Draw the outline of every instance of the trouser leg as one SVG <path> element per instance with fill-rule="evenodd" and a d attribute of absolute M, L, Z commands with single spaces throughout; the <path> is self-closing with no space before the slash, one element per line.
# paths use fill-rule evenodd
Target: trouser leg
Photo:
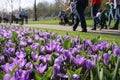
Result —
<path fill-rule="evenodd" d="M 119 25 L 120 13 L 120 7 L 116 9 L 115 16 L 115 21 L 114 28 L 117 29 L 118 29 Z"/>
<path fill-rule="evenodd" d="M 86 24 L 85 16 L 84 15 L 84 11 L 86 7 L 87 6 L 78 6 L 77 9 L 79 21 L 81 22 L 81 28 L 84 30 L 86 30 L 87 25 Z"/>
<path fill-rule="evenodd" d="M 93 29 L 96 29 L 97 22 L 96 22 L 95 18 L 98 11 L 100 7 L 100 4 L 96 4 L 92 6 L 91 11 L 91 15 L 93 19 L 94 24 L 93 22 L 94 26 L 93 24 Z"/>

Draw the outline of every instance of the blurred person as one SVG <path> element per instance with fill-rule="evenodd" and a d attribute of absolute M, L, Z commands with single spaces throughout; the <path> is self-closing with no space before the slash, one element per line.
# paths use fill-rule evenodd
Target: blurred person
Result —
<path fill-rule="evenodd" d="M 76 12 L 75 8 L 76 8 L 75 4 L 76 4 L 74 0 L 71 0 L 71 3 L 67 4 L 69 5 L 69 8 L 66 10 L 70 9 L 70 17 L 72 21 L 71 24 L 72 26 L 74 24 L 74 20 L 76 15 L 75 16 Z"/>
<path fill-rule="evenodd" d="M 16 13 L 15 16 L 15 20 L 17 24 L 18 24 L 18 23 L 20 19 L 19 13 Z"/>
<path fill-rule="evenodd" d="M 21 25 L 25 24 L 24 23 L 25 15 L 26 13 L 24 9 L 22 9 L 19 14 L 21 19 Z"/>
<path fill-rule="evenodd" d="M 69 22 L 66 12 L 62 10 L 62 11 L 59 12 L 58 17 L 60 21 L 59 24 L 62 25 L 69 24 Z"/>
<path fill-rule="evenodd" d="M 91 15 L 93 19 L 93 23 L 94 21 L 93 25 L 94 24 L 91 30 L 96 30 L 96 26 L 97 24 L 95 18 L 98 11 L 99 10 L 102 3 L 102 0 L 91 0 L 91 4 L 90 2 L 91 6 Z"/>
<path fill-rule="evenodd" d="M 4 22 L 7 23 L 9 22 L 9 16 L 6 14 L 4 14 L 3 19 Z"/>
<path fill-rule="evenodd" d="M 0 14 L 0 24 L 2 21 L 2 16 Z"/>
<path fill-rule="evenodd" d="M 107 19 L 106 14 L 105 16 L 106 10 L 99 9 L 96 15 L 95 20 L 96 20 L 96 24 L 99 24 L 101 26 L 100 30 L 104 29 L 103 28 L 107 29 L 107 24 L 106 26 Z"/>
<path fill-rule="evenodd" d="M 27 25 L 28 23 L 28 13 L 26 9 L 25 11 L 25 21 Z"/>
<path fill-rule="evenodd" d="M 75 3 L 75 9 L 76 13 L 75 14 L 76 16 L 75 21 L 73 27 L 73 31 L 75 31 L 79 24 L 80 21 L 81 23 L 82 32 L 87 32 L 87 26 L 84 14 L 85 9 L 88 5 L 88 0 L 73 0 Z M 69 0 L 68 4 L 71 4 L 72 0 Z"/>
<path fill-rule="evenodd" d="M 115 13 L 114 4 L 114 0 L 108 0 L 110 1 L 105 3 L 108 5 L 109 5 L 109 12 L 108 19 L 108 23 L 107 28 L 109 29 L 110 28 L 111 20 L 113 19 L 114 21 L 115 17 Z"/>
<path fill-rule="evenodd" d="M 118 30 L 119 26 L 120 14 L 120 0 L 114 0 L 114 4 L 115 12 L 115 20 L 114 27 L 110 29 Z"/>

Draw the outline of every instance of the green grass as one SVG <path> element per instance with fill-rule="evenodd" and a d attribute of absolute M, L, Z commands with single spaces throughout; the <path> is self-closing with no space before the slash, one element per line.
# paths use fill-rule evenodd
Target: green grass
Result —
<path fill-rule="evenodd" d="M 35 21 L 29 20 L 29 24 L 47 24 L 58 25 L 59 21 L 60 20 L 43 20 Z"/>
<path fill-rule="evenodd" d="M 55 25 L 59 25 L 59 20 L 44 20 L 34 21 L 30 20 L 29 23 L 30 24 L 48 24 Z M 87 26 L 92 26 L 93 24 L 93 20 L 86 20 L 87 24 Z M 111 22 L 111 27 L 113 27 L 114 23 L 114 21 Z"/>
<path fill-rule="evenodd" d="M 59 35 L 65 36 L 67 34 L 73 37 L 78 37 L 78 36 L 82 39 L 91 39 L 91 40 L 100 36 L 102 39 L 102 40 L 110 42 L 118 42 L 116 43 L 120 42 L 120 36 L 111 35 L 103 34 L 87 33 L 80 32 L 68 31 L 61 30 L 47 29 L 39 28 L 40 30 L 50 32 L 54 32 L 56 34 L 61 34 Z M 38 28 L 37 27 L 37 29 L 38 29 Z"/>

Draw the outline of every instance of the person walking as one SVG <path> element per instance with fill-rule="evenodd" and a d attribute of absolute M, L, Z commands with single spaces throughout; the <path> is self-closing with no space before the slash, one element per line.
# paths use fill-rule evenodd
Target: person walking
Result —
<path fill-rule="evenodd" d="M 87 32 L 87 26 L 86 21 L 84 15 L 85 8 L 88 6 L 88 0 L 74 0 L 73 1 L 75 1 L 75 6 L 76 14 L 75 12 L 76 17 L 75 21 L 73 25 L 73 31 L 75 31 L 79 24 L 80 21 L 81 23 L 82 32 Z M 69 4 L 68 2 L 69 5 L 72 1 L 72 0 L 69 0 Z"/>
<path fill-rule="evenodd" d="M 115 17 L 115 13 L 114 4 L 114 0 L 108 0 L 110 1 L 105 4 L 109 5 L 109 12 L 108 19 L 108 23 L 107 28 L 109 29 L 110 28 L 111 20 L 113 19 L 114 21 Z"/>
<path fill-rule="evenodd" d="M 114 4 L 115 12 L 115 23 L 113 28 L 111 29 L 118 30 L 119 26 L 120 14 L 120 0 L 114 0 Z"/>
<path fill-rule="evenodd" d="M 28 23 L 28 13 L 26 9 L 25 11 L 25 21 L 27 25 Z"/>
<path fill-rule="evenodd" d="M 93 25 L 94 24 L 91 30 L 96 30 L 96 27 L 97 23 L 95 19 L 97 13 L 100 8 L 101 4 L 102 4 L 102 0 L 91 0 L 90 5 L 91 3 L 91 15 L 93 19 L 93 23 L 94 21 Z"/>
<path fill-rule="evenodd" d="M 25 15 L 26 13 L 24 9 L 23 8 L 20 12 L 21 24 L 22 26 L 24 23 Z"/>
<path fill-rule="evenodd" d="M 15 15 L 15 23 L 16 21 L 17 25 L 20 19 L 18 11 Z"/>
<path fill-rule="evenodd" d="M 75 2 L 76 1 L 71 0 L 71 4 L 69 4 L 70 8 L 69 6 L 70 12 L 70 17 L 72 21 L 71 25 L 75 24 L 74 23 L 74 20 L 76 11 L 75 7 L 76 9 Z"/>

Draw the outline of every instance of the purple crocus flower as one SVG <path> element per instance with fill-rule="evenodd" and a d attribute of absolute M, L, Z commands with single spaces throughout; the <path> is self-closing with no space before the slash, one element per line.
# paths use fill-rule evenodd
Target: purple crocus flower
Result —
<path fill-rule="evenodd" d="M 59 57 L 55 59 L 54 64 L 58 64 L 61 65 L 61 63 L 65 60 L 63 56 L 59 56 Z"/>
<path fill-rule="evenodd" d="M 26 41 L 29 45 L 30 44 L 34 41 L 29 37 L 26 39 Z"/>
<path fill-rule="evenodd" d="M 37 35 L 34 36 L 36 37 L 34 37 L 36 41 L 37 41 L 41 38 Z"/>
<path fill-rule="evenodd" d="M 4 63 L 5 57 L 1 55 L 0 58 L 0 63 Z"/>
<path fill-rule="evenodd" d="M 17 62 L 18 65 L 19 63 L 19 68 L 23 68 L 25 65 L 27 61 L 26 59 L 19 59 Z"/>
<path fill-rule="evenodd" d="M 34 78 L 34 72 L 32 70 L 28 70 L 25 72 L 24 79 L 27 80 L 33 80 Z"/>
<path fill-rule="evenodd" d="M 25 73 L 27 71 L 21 70 L 23 69 L 19 69 L 15 71 L 15 75 L 14 76 L 16 80 L 26 80 L 24 79 Z"/>
<path fill-rule="evenodd" d="M 33 64 L 30 62 L 29 62 L 24 66 L 28 69 L 33 69 Z"/>
<path fill-rule="evenodd" d="M 8 49 L 10 53 L 10 55 L 14 55 L 15 51 L 15 48 L 8 48 Z"/>
<path fill-rule="evenodd" d="M 61 52 L 65 49 L 61 46 L 58 46 L 55 48 L 55 52 L 59 53 L 63 53 Z"/>
<path fill-rule="evenodd" d="M 80 80 L 80 76 L 76 74 L 73 74 L 73 79 L 78 80 Z"/>
<path fill-rule="evenodd" d="M 102 48 L 100 49 L 104 48 L 102 49 L 107 49 L 109 47 L 109 43 L 107 41 L 103 41 L 101 44 Z"/>
<path fill-rule="evenodd" d="M 75 47 L 77 52 L 81 52 L 82 50 L 82 45 L 76 45 Z"/>
<path fill-rule="evenodd" d="M 24 41 L 20 41 L 20 46 L 24 46 L 23 47 L 27 46 L 27 43 Z"/>
<path fill-rule="evenodd" d="M 57 41 L 59 41 L 63 38 L 62 37 L 61 35 L 57 35 L 56 37 Z"/>
<path fill-rule="evenodd" d="M 48 55 L 45 55 L 47 61 L 50 61 L 51 59 L 51 55 L 47 54 Z"/>
<path fill-rule="evenodd" d="M 24 28 L 23 34 L 25 35 L 29 34 L 29 29 L 28 28 Z"/>
<path fill-rule="evenodd" d="M 45 38 L 41 38 L 40 36 L 39 41 L 41 41 L 45 42 L 47 40 Z"/>
<path fill-rule="evenodd" d="M 39 55 L 39 59 L 43 62 L 41 63 L 47 63 L 47 60 L 45 56 L 41 55 L 40 57 Z"/>
<path fill-rule="evenodd" d="M 91 58 L 94 63 L 96 63 L 96 60 L 100 61 L 101 59 L 101 55 L 96 55 L 98 54 L 94 55 L 91 55 Z"/>
<path fill-rule="evenodd" d="M 108 64 L 110 60 L 110 54 L 106 53 L 103 55 L 104 60 L 104 64 L 107 65 L 108 65 Z"/>
<path fill-rule="evenodd" d="M 69 50 L 65 50 L 64 49 L 63 54 L 66 59 L 69 58 L 70 58 Z"/>
<path fill-rule="evenodd" d="M 80 55 L 75 56 L 77 57 L 73 57 L 72 61 L 74 61 L 72 62 L 78 66 L 80 66 L 84 67 L 85 65 L 86 59 L 85 58 L 80 56 Z"/>
<path fill-rule="evenodd" d="M 66 77 L 66 75 L 64 75 L 60 74 L 61 63 L 64 61 L 64 57 L 63 56 L 59 56 L 59 57 L 55 59 L 53 69 L 53 73 L 52 77 L 54 78 L 59 77 L 57 76 L 64 78 L 62 77 Z M 61 75 L 58 75 L 59 74 Z"/>
<path fill-rule="evenodd" d="M 31 56 L 34 61 L 38 61 L 39 59 L 38 53 L 36 52 L 34 53 L 32 53 Z"/>
<path fill-rule="evenodd" d="M 12 36 L 12 32 L 11 31 L 7 31 L 4 33 L 4 37 L 8 39 L 10 39 Z"/>
<path fill-rule="evenodd" d="M 46 49 L 45 50 L 45 46 L 41 46 L 40 52 L 43 53 L 44 53 Z"/>
<path fill-rule="evenodd" d="M 70 40 L 71 38 L 71 37 L 67 35 L 65 36 L 64 37 L 65 40 Z"/>
<path fill-rule="evenodd" d="M 80 44 L 79 43 L 79 39 L 78 38 L 74 38 L 73 41 L 74 41 L 74 45 Z"/>
<path fill-rule="evenodd" d="M 22 51 L 18 52 L 16 52 L 16 57 L 20 58 L 21 59 L 25 58 L 26 57 L 26 53 Z"/>
<path fill-rule="evenodd" d="M 16 80 L 14 76 L 13 77 L 9 76 L 11 75 L 7 73 L 7 74 L 4 75 L 3 80 Z"/>
<path fill-rule="evenodd" d="M 6 47 L 4 50 L 4 54 L 7 56 L 11 55 L 9 53 L 9 51 Z"/>
<path fill-rule="evenodd" d="M 86 59 L 86 65 L 87 69 L 91 70 L 91 68 L 92 70 L 95 64 L 94 62 L 88 59 L 87 61 Z"/>
<path fill-rule="evenodd" d="M 35 65 L 36 70 L 41 74 L 43 74 L 47 68 L 47 64 L 43 65 L 42 62 L 40 65 L 36 64 Z"/>
<path fill-rule="evenodd" d="M 6 45 L 6 47 L 10 47 L 14 45 L 15 44 L 11 41 L 9 41 Z"/>
<path fill-rule="evenodd" d="M 43 36 L 47 38 L 50 38 L 51 36 L 49 32 L 43 32 Z"/>
<path fill-rule="evenodd" d="M 0 66 L 2 70 L 6 72 L 6 73 L 10 73 L 16 65 L 13 63 L 11 64 L 7 63 L 5 64 Z"/>
<path fill-rule="evenodd" d="M 8 74 L 5 74 L 3 80 L 10 80 L 11 77 L 10 74 L 6 73 Z"/>
<path fill-rule="evenodd" d="M 33 50 L 36 50 L 38 48 L 39 44 L 40 43 L 34 43 L 29 47 Z"/>
<path fill-rule="evenodd" d="M 66 79 L 68 78 L 68 75 L 64 74 L 57 74 L 58 77 Z"/>
<path fill-rule="evenodd" d="M 57 75 L 60 71 L 60 65 L 58 64 L 54 64 L 53 68 L 53 72 L 52 77 L 55 78 L 57 77 Z"/>
<path fill-rule="evenodd" d="M 120 48 L 116 48 L 113 50 L 114 56 L 116 56 L 120 57 Z"/>
<path fill-rule="evenodd" d="M 48 45 L 45 46 L 46 50 L 50 53 L 53 51 L 53 45 L 48 44 Z"/>
<path fill-rule="evenodd" d="M 88 46 L 89 48 L 92 44 L 91 40 L 84 40 L 83 43 L 85 50 Z"/>
<path fill-rule="evenodd" d="M 14 55 L 15 49 L 16 48 L 5 48 L 4 50 L 4 54 L 7 56 Z"/>
<path fill-rule="evenodd" d="M 119 47 L 114 45 L 113 45 L 111 46 L 112 48 L 113 53 L 115 51 L 113 50 Z"/>
<path fill-rule="evenodd" d="M 0 43 L 0 50 L 2 50 L 2 43 Z"/>
<path fill-rule="evenodd" d="M 91 46 L 92 50 L 92 52 L 95 52 L 99 50 L 99 44 L 95 44 Z"/>
<path fill-rule="evenodd" d="M 39 56 L 40 59 L 44 64 L 51 60 L 51 55 L 48 54 L 44 56 L 43 55 Z"/>
<path fill-rule="evenodd" d="M 58 45 L 60 45 L 60 43 L 55 41 L 51 41 L 53 42 L 49 42 L 51 43 L 46 45 L 46 50 L 49 52 L 51 52 L 55 50 Z"/>

